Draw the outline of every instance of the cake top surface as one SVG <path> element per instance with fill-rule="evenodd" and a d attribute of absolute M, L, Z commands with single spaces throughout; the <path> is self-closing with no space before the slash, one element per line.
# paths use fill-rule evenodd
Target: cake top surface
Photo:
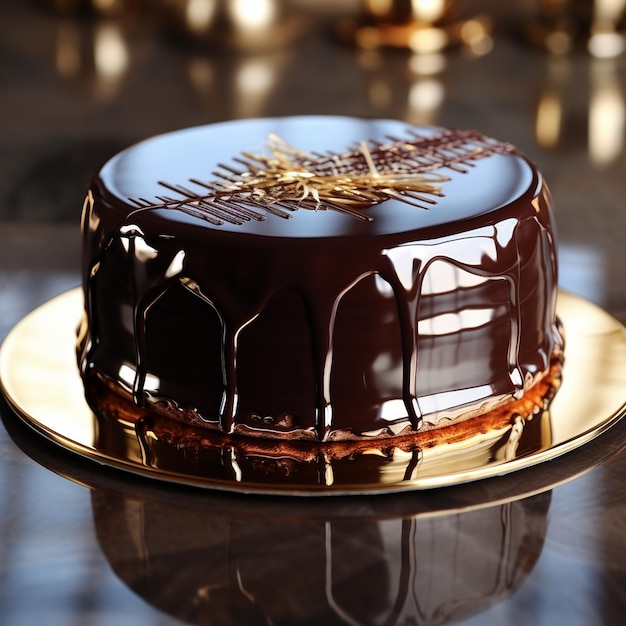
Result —
<path fill-rule="evenodd" d="M 523 195 L 534 192 L 537 185 L 536 172 L 527 160 L 509 146 L 487 139 L 494 150 L 475 149 L 471 139 L 459 153 L 456 131 L 425 127 L 415 127 L 399 121 L 317 116 L 241 120 L 191 128 L 153 137 L 122 151 L 105 164 L 98 177 L 111 195 L 117 208 L 127 213 L 127 222 L 139 213 L 148 212 L 164 221 L 185 222 L 208 228 L 271 237 L 319 237 L 380 235 L 428 228 L 483 215 L 515 202 Z M 337 203 L 329 209 L 314 187 L 306 188 L 309 172 L 297 172 L 292 187 L 308 201 L 309 209 L 302 204 L 286 219 L 244 204 L 244 208 L 266 215 L 263 221 L 251 220 L 238 224 L 206 217 L 203 206 L 197 199 L 215 195 L 214 190 L 242 180 L 240 174 L 250 164 L 267 172 L 267 161 L 250 161 L 247 156 L 272 157 L 272 137 L 285 147 L 287 157 L 302 152 L 312 156 L 313 169 L 330 153 L 343 164 L 348 153 L 363 161 L 364 190 L 370 180 L 388 172 L 374 163 L 381 148 L 403 146 L 405 141 L 414 143 L 419 162 L 440 162 L 439 166 L 415 174 L 409 182 L 418 188 L 408 200 L 394 197 L 405 183 L 392 176 L 388 196 L 376 203 Z M 449 133 L 442 144 L 444 150 L 434 155 L 422 149 L 419 139 L 436 137 L 442 133 Z M 436 189 L 438 193 L 420 192 L 422 185 Z M 188 199 L 187 210 L 180 210 L 180 202 Z M 454 157 L 448 166 L 441 155 Z M 347 206 L 349 214 L 335 209 Z"/>

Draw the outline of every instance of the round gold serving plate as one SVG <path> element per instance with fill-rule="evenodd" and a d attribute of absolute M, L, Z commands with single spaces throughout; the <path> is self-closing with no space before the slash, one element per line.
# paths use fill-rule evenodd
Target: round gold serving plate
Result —
<path fill-rule="evenodd" d="M 557 308 L 566 333 L 565 361 L 562 372 L 562 385 L 548 408 L 528 422 L 523 429 L 508 427 L 450 444 L 443 444 L 422 450 L 405 451 L 392 447 L 383 453 L 376 449 L 336 460 L 319 455 L 305 461 L 258 448 L 251 452 L 242 452 L 234 447 L 203 449 L 172 446 L 154 438 L 154 433 L 140 433 L 135 424 L 103 418 L 88 408 L 75 359 L 75 333 L 82 306 L 82 292 L 76 288 L 52 300 L 28 315 L 12 330 L 0 349 L 0 385 L 9 405 L 24 423 L 61 447 L 100 464 L 176 484 L 247 493 L 306 495 L 342 495 L 391 493 L 457 485 L 527 469 L 581 447 L 613 426 L 626 412 L 626 328 L 600 308 L 576 296 L 560 291 Z"/>

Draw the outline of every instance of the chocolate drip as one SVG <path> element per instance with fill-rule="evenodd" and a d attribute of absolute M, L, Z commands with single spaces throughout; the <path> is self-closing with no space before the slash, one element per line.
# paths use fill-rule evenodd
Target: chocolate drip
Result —
<path fill-rule="evenodd" d="M 398 307 L 404 358 L 403 391 L 408 413 L 415 428 L 419 428 L 420 412 L 417 390 L 418 370 L 418 344 L 419 334 L 417 326 L 419 315 L 422 282 L 429 267 L 435 260 L 443 260 L 467 271 L 488 279 L 505 279 L 508 285 L 512 332 L 508 346 L 509 376 L 516 392 L 523 391 L 523 378 L 519 364 L 519 299 L 519 267 L 515 233 L 520 224 L 508 219 L 507 223 L 466 232 L 462 238 L 455 236 L 425 243 L 406 244 L 384 252 L 392 267 L 390 273 L 382 273 L 393 287 Z M 479 239 L 485 241 L 479 246 L 466 247 L 470 256 L 466 258 L 460 253 L 464 249 L 463 240 Z M 539 237 L 545 237 L 540 226 L 534 218 L 530 218 L 537 227 Z M 506 273 L 502 271 L 502 266 L 510 268 Z"/>
<path fill-rule="evenodd" d="M 523 390 L 523 376 L 519 363 L 520 328 L 518 247 L 516 233 L 523 228 L 530 228 L 531 237 L 544 241 L 547 236 L 535 217 L 522 222 L 507 220 L 492 227 L 483 227 L 466 232 L 463 239 L 474 242 L 472 246 L 464 246 L 457 236 L 446 237 L 424 243 L 409 243 L 390 249 L 383 250 L 376 266 L 363 265 L 361 261 L 345 263 L 332 290 L 320 295 L 319 285 L 313 283 L 304 293 L 313 348 L 316 396 L 316 433 L 319 440 L 326 440 L 333 428 L 331 388 L 335 318 L 342 299 L 364 276 L 380 274 L 393 289 L 397 306 L 403 357 L 403 397 L 408 418 L 414 431 L 421 427 L 422 417 L 417 389 L 418 373 L 418 323 L 423 279 L 433 261 L 443 260 L 480 277 L 506 280 L 508 286 L 511 330 L 508 348 L 509 376 L 515 393 Z M 104 250 L 110 250 L 114 243 L 127 252 L 133 281 L 133 331 L 135 339 L 135 372 L 132 390 L 134 400 L 140 406 L 144 405 L 146 374 L 146 325 L 150 310 L 175 282 L 179 282 L 215 309 L 222 323 L 222 378 L 224 389 L 219 414 L 219 426 L 224 432 L 232 433 L 237 421 L 238 398 L 237 367 L 240 337 L 245 327 L 251 324 L 274 293 L 286 284 L 288 277 L 280 273 L 265 284 L 260 303 L 237 313 L 217 303 L 218 299 L 204 293 L 186 273 L 185 262 L 192 252 L 183 253 L 174 246 L 169 254 L 161 253 L 147 243 L 140 228 L 134 225 L 121 227 L 117 240 L 112 239 Z M 92 321 L 92 332 L 99 333 Z M 462 250 L 468 250 L 468 256 L 463 256 Z"/>

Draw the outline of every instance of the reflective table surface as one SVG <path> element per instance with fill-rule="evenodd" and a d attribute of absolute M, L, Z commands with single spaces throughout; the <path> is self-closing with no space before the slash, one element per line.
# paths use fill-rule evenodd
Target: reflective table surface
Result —
<path fill-rule="evenodd" d="M 530 2 L 458 2 L 468 14 L 455 46 L 433 52 L 422 31 L 418 52 L 375 47 L 377 29 L 358 29 L 359 0 L 232 2 L 226 25 L 213 25 L 209 2 L 59 2 L 7 0 L 0 5 L 0 341 L 27 313 L 78 284 L 80 253 L 78 223 L 83 194 L 93 172 L 118 150 L 143 138 L 178 128 L 237 118 L 305 114 L 372 116 L 473 129 L 516 144 L 538 163 L 550 185 L 558 212 L 561 288 L 593 303 L 626 325 L 626 207 L 626 59 L 609 46 L 555 54 L 530 43 L 531 35 L 548 27 L 533 12 Z M 626 605 L 626 421 L 560 458 L 501 477 L 415 493 L 313 499 L 229 494 L 159 483 L 77 457 L 28 429 L 0 400 L 0 623 L 9 625 L 136 624 L 531 624 L 621 625 Z M 563 42 L 563 31 L 549 41 Z"/>

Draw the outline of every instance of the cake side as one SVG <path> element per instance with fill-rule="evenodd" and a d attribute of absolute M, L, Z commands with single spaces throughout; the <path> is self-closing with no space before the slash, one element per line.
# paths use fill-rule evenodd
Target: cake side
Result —
<path fill-rule="evenodd" d="M 84 376 L 94 372 L 134 399 L 136 403 L 185 422 L 231 434 L 330 441 L 345 439 L 395 437 L 485 412 L 521 396 L 547 373 L 551 356 L 562 342 L 555 323 L 556 267 L 553 208 L 546 185 L 532 164 L 516 152 L 484 159 L 464 173 L 450 170 L 451 183 L 462 181 L 461 188 L 445 185 L 450 204 L 442 197 L 423 223 L 423 209 L 387 201 L 375 206 L 366 225 L 348 215 L 332 215 L 328 227 L 316 225 L 320 236 L 304 236 L 312 219 L 325 221 L 327 214 L 298 211 L 290 221 L 271 215 L 261 225 L 224 228 L 164 209 L 141 211 L 128 199 L 119 199 L 110 175 L 97 177 L 88 195 L 83 216 L 85 316 L 79 343 L 79 359 Z M 509 195 L 490 197 L 480 190 L 483 207 L 468 206 L 465 219 L 458 216 L 472 176 L 479 187 L 498 174 L 508 183 Z M 295 117 L 282 129 L 301 128 L 304 122 Z M 384 131 L 400 132 L 399 123 L 388 123 Z M 272 121 L 259 121 L 259 129 L 267 130 Z M 187 132 L 185 142 L 201 140 Z"/>

